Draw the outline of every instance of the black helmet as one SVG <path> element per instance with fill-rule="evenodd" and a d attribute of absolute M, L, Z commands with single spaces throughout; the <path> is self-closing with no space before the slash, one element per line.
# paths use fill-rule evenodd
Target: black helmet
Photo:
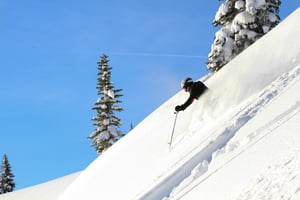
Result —
<path fill-rule="evenodd" d="M 188 77 L 189 78 L 185 78 L 181 83 L 181 88 L 185 88 L 193 83 L 193 82 L 192 78 Z"/>

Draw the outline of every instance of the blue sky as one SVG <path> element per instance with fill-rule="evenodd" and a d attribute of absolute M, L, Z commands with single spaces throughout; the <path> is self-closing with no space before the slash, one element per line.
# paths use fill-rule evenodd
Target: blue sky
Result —
<path fill-rule="evenodd" d="M 213 27 L 211 23 L 220 5 L 220 1 L 200 1 L 196 0 L 186 1 L 157 0 L 145 1 L 138 0 L 118 1 L 114 0 L 108 1 L 97 0 L 75 1 L 0 0 L 0 21 L 1 25 L 0 40 L 1 46 L 0 50 L 1 60 L 0 87 L 1 94 L 0 103 L 0 156 L 7 153 L 17 185 L 16 190 L 57 178 L 84 169 L 98 156 L 87 137 L 94 129 L 91 119 L 96 113 L 91 109 L 98 97 L 96 88 L 97 80 L 97 62 L 103 53 L 109 56 L 112 69 L 112 80 L 116 89 L 122 89 L 123 96 L 121 105 L 125 110 L 121 113 L 115 113 L 122 119 L 123 125 L 120 129 L 127 134 L 131 122 L 135 126 L 156 108 L 180 90 L 180 81 L 185 77 L 199 78 L 207 73 L 205 64 L 215 32 L 219 29 Z M 299 6 L 298 0 L 282 1 L 280 17 L 283 19 Z M 174 116 L 170 112 L 170 120 Z"/>

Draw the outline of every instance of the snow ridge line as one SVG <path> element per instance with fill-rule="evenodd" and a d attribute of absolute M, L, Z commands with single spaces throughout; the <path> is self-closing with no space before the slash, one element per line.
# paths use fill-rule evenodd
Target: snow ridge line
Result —
<path fill-rule="evenodd" d="M 237 120 L 229 120 L 230 124 L 228 124 L 228 120 L 224 124 L 224 128 L 220 134 L 221 129 L 216 129 L 207 137 L 203 141 L 199 142 L 202 144 L 208 142 L 208 144 L 203 148 L 199 149 L 199 145 L 195 146 L 186 156 L 185 158 L 179 161 L 170 167 L 168 171 L 157 178 L 155 182 L 157 183 L 159 179 L 164 179 L 157 184 L 153 183 L 152 189 L 143 194 L 143 193 L 138 194 L 136 199 L 141 199 L 145 200 L 149 199 L 161 199 L 166 196 L 166 189 L 163 189 L 163 185 L 173 185 L 172 188 L 167 189 L 170 196 L 172 190 L 177 184 L 177 186 L 185 179 L 179 177 L 187 177 L 191 175 L 185 171 L 192 172 L 195 167 L 201 163 L 205 161 L 211 162 L 214 153 L 220 149 L 226 146 L 227 144 L 237 131 L 251 119 L 267 104 L 272 100 L 275 100 L 278 95 L 282 90 L 287 89 L 290 84 L 300 73 L 300 65 L 295 67 L 295 68 L 279 77 L 259 93 L 255 98 L 249 97 L 246 103 L 242 103 L 239 110 L 233 114 L 229 114 L 229 118 Z M 217 137 L 212 140 L 207 141 L 212 136 Z M 174 184 L 166 184 L 170 182 Z M 297 82 L 300 81 L 298 78 Z M 225 116 L 227 119 L 228 115 Z M 176 174 L 178 176 L 173 176 Z M 183 163 L 180 165 L 178 164 Z"/>
<path fill-rule="evenodd" d="M 274 130 L 278 128 L 300 113 L 300 102 L 297 102 L 297 103 L 279 115 L 275 118 L 256 130 L 247 137 L 251 136 L 250 137 L 253 142 L 245 147 L 239 152 L 234 155 L 229 159 L 210 173 L 206 175 L 199 181 L 187 186 L 180 189 L 177 194 L 174 195 L 169 198 L 165 198 L 164 200 L 178 200 L 180 199 L 191 191 L 206 180 L 215 174 L 220 170 L 226 166 L 231 162 L 244 153 L 260 141 L 271 134 Z M 237 146 L 235 149 L 230 151 L 238 150 Z M 255 140 L 254 139 L 255 137 L 259 137 Z M 270 126 L 271 125 L 272 125 L 275 124 L 275 126 Z M 271 127 L 271 129 L 267 129 L 270 128 Z"/>

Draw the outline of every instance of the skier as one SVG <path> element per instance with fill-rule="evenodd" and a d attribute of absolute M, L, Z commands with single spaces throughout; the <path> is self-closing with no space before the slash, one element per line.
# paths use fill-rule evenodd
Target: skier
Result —
<path fill-rule="evenodd" d="M 186 90 L 185 91 L 190 93 L 190 95 L 189 97 L 184 104 L 180 105 L 178 105 L 175 107 L 175 111 L 177 112 L 185 110 L 195 99 L 199 100 L 197 99 L 208 89 L 206 85 L 200 81 L 193 82 L 192 78 L 188 78 L 190 77 L 186 78 L 181 82 L 181 87 Z"/>

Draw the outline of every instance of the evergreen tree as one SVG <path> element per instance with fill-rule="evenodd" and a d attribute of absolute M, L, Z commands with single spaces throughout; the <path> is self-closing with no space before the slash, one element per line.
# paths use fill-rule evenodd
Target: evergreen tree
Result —
<path fill-rule="evenodd" d="M 132 123 L 130 125 L 130 131 L 134 129 L 134 127 Z"/>
<path fill-rule="evenodd" d="M 119 99 L 122 95 L 120 93 L 123 89 L 114 89 L 113 83 L 111 81 L 111 68 L 109 64 L 108 56 L 102 54 L 100 62 L 97 63 L 99 72 L 98 73 L 98 81 L 97 86 L 99 98 L 92 109 L 97 111 L 97 115 L 92 118 L 96 127 L 95 131 L 91 134 L 88 138 L 93 140 L 92 144 L 96 149 L 96 151 L 100 154 L 106 150 L 122 137 L 123 133 L 117 129 L 121 124 L 121 119 L 115 116 L 114 113 L 116 111 L 120 112 L 124 109 L 116 104 L 121 103 Z"/>
<path fill-rule="evenodd" d="M 279 14 L 279 7 L 282 1 L 278 0 L 226 0 L 220 7 L 213 22 L 213 26 L 221 26 L 222 28 L 217 32 L 210 52 L 208 58 L 207 66 L 209 70 L 217 71 L 232 59 L 268 32 L 278 24 L 280 19 Z"/>
<path fill-rule="evenodd" d="M 2 169 L 0 180 L 0 194 L 7 193 L 7 192 L 11 192 L 13 191 L 15 187 L 15 183 L 13 179 L 14 177 L 14 176 L 11 171 L 11 167 L 8 161 L 6 154 L 4 154 L 2 162 L 1 171 Z"/>

